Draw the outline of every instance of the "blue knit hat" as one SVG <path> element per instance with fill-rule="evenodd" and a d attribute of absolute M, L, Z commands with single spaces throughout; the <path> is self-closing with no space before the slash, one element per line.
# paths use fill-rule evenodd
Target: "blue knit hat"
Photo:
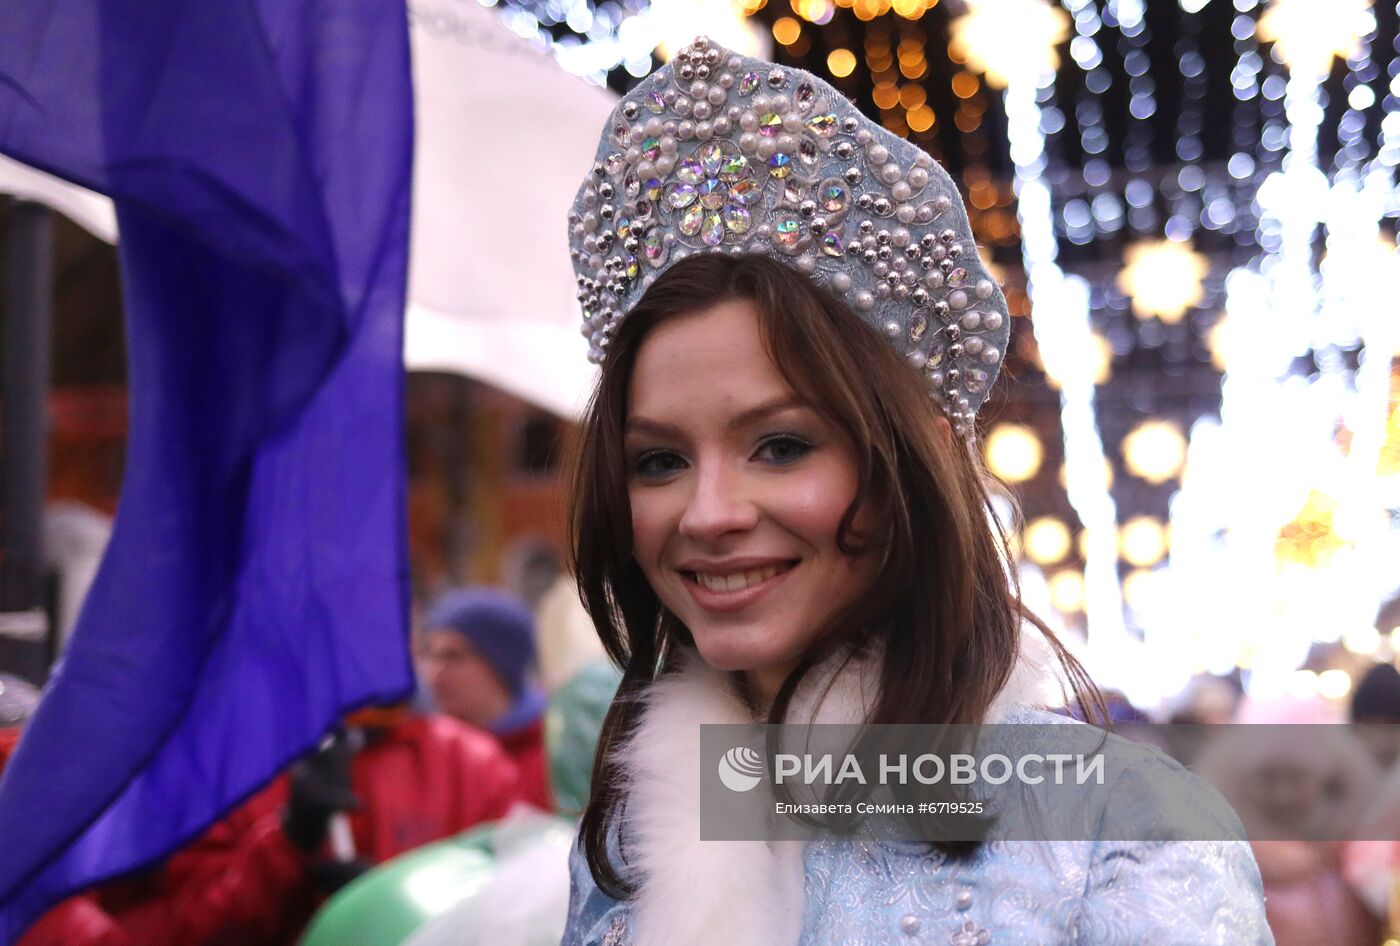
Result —
<path fill-rule="evenodd" d="M 427 630 L 448 630 L 458 633 L 489 662 L 513 697 L 520 695 L 527 685 L 527 676 L 535 660 L 534 623 L 532 615 L 525 603 L 514 595 L 494 589 L 479 586 L 453 590 L 440 597 L 429 610 L 423 625 Z"/>

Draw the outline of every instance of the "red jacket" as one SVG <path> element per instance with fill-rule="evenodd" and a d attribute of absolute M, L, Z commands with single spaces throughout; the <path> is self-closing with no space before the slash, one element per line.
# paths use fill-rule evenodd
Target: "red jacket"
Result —
<path fill-rule="evenodd" d="M 95 897 L 74 898 L 44 917 L 18 946 L 254 946 L 292 942 L 319 902 L 307 870 L 319 856 L 308 856 L 288 841 L 280 826 L 290 787 L 284 775 L 242 805 L 194 844 L 174 855 L 161 871 L 106 887 Z M 499 818 L 520 799 L 517 767 L 489 735 L 444 716 L 416 717 L 394 727 L 361 751 L 352 762 L 352 786 L 362 806 L 349 817 L 358 857 L 377 863 L 434 840 L 448 837 L 479 823 Z"/>
<path fill-rule="evenodd" d="M 549 774 L 548 760 L 543 733 L 543 716 L 534 722 L 511 733 L 498 736 L 500 743 L 519 769 L 522 799 L 546 812 L 554 810 Z"/>

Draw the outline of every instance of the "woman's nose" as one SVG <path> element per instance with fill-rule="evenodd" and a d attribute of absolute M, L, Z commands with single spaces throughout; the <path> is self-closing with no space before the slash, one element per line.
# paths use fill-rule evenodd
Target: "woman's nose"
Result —
<path fill-rule="evenodd" d="M 694 487 L 679 525 L 680 532 L 687 537 L 701 541 L 711 541 L 730 533 L 746 531 L 755 527 L 758 520 L 758 509 L 741 473 L 720 464 L 709 464 L 698 467 L 692 480 Z"/>

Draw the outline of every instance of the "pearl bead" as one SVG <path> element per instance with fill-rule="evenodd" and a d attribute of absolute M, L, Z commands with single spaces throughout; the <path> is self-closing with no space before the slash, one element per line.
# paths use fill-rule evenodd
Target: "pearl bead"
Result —
<path fill-rule="evenodd" d="M 846 273 L 842 272 L 834 275 L 832 279 L 832 284 L 834 288 L 841 292 L 849 290 L 851 283 L 851 277 Z"/>
<path fill-rule="evenodd" d="M 910 187 L 916 190 L 921 189 L 927 184 L 928 178 L 928 173 L 924 168 L 916 166 L 910 170 L 907 176 L 908 183 Z"/>
<path fill-rule="evenodd" d="M 893 184 L 901 179 L 902 171 L 898 164 L 892 162 L 883 165 L 880 169 L 879 174 L 881 180 L 887 184 Z M 899 199 L 896 194 L 896 199 Z"/>
<path fill-rule="evenodd" d="M 883 164 L 889 159 L 889 151 L 885 146 L 878 143 L 873 143 L 867 149 L 867 156 L 870 161 L 875 164 Z"/>
<path fill-rule="evenodd" d="M 1001 313 L 997 312 L 992 312 L 987 314 L 984 320 L 984 325 L 987 330 L 992 331 L 998 330 L 1003 325 L 1003 317 Z"/>
<path fill-rule="evenodd" d="M 868 311 L 874 307 L 875 300 L 873 294 L 869 291 L 863 290 L 856 293 L 854 301 L 854 307 L 861 311 Z"/>
<path fill-rule="evenodd" d="M 884 326 L 885 334 L 891 338 L 895 338 L 899 337 L 902 331 L 900 324 L 895 321 L 887 321 Z"/>
<path fill-rule="evenodd" d="M 752 154 L 755 150 L 758 144 L 758 139 L 756 135 L 751 132 L 745 132 L 739 138 L 739 147 L 741 151 L 746 154 Z"/>
<path fill-rule="evenodd" d="M 901 930 L 904 934 L 912 936 L 919 932 L 921 925 L 919 918 L 913 914 L 907 914 L 900 919 L 899 924 Z"/>

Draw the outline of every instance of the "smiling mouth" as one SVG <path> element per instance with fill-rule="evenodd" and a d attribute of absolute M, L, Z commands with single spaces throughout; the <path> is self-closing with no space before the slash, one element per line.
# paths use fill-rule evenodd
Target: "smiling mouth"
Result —
<path fill-rule="evenodd" d="M 685 579 L 711 592 L 726 593 L 738 592 L 765 582 L 792 569 L 797 563 L 793 561 L 752 569 L 724 574 L 690 571 L 680 572 Z"/>

